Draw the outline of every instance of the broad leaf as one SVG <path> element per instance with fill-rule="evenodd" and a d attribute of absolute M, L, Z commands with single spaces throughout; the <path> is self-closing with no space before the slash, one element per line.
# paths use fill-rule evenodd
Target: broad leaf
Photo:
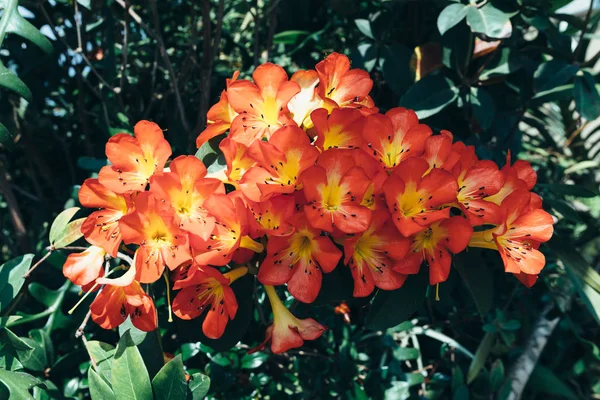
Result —
<path fill-rule="evenodd" d="M 480 127 L 484 130 L 488 130 L 491 126 L 494 120 L 495 114 L 495 107 L 493 99 L 483 87 L 471 87 L 469 99 L 472 109 L 473 115 Z"/>
<path fill-rule="evenodd" d="M 583 117 L 589 121 L 593 121 L 600 116 L 600 95 L 595 85 L 594 77 L 588 71 L 583 71 L 581 75 L 577 75 L 574 80 L 574 84 L 573 95 L 575 99 L 577 110 Z"/>
<path fill-rule="evenodd" d="M 226 135 L 220 135 L 213 138 L 204 143 L 197 151 L 194 155 L 203 162 L 206 167 L 209 174 L 214 174 L 220 172 L 226 168 L 226 164 L 225 159 L 223 154 L 219 148 L 219 144 Z"/>
<path fill-rule="evenodd" d="M 150 377 L 153 378 L 164 365 L 164 358 L 161 350 L 160 335 L 158 329 L 151 332 L 144 332 L 135 327 L 131 322 L 129 317 L 125 322 L 119 326 L 119 333 L 121 337 L 128 331 L 134 343 L 137 347 L 144 361 Z"/>
<path fill-rule="evenodd" d="M 12 134 L 10 132 L 1 122 L 0 125 L 0 144 L 4 146 L 9 149 L 12 149 L 14 146 Z"/>
<path fill-rule="evenodd" d="M 493 7 L 491 3 L 488 3 L 481 8 L 473 7 L 468 7 L 467 18 L 467 22 L 473 32 L 481 33 L 491 38 L 507 38 L 511 36 L 512 32 L 512 27 L 510 21 L 509 16 L 497 8 Z"/>
<path fill-rule="evenodd" d="M 28 271 L 31 266 L 33 258 L 33 254 L 27 254 L 15 258 L 4 263 L 0 268 L 0 311 L 4 311 L 6 308 L 17 295 L 23 285 L 25 280 L 23 276 Z"/>
<path fill-rule="evenodd" d="M 385 80 L 390 87 L 395 93 L 400 94 L 413 84 L 414 75 L 410 67 L 410 61 L 413 54 L 412 50 L 406 46 L 398 43 L 381 46 L 378 61 L 379 67 L 383 74 Z"/>
<path fill-rule="evenodd" d="M 10 394 L 10 400 L 34 400 L 29 391 L 35 386 L 42 385 L 42 382 L 38 379 L 28 374 L 21 372 L 13 372 L 0 368 L 0 384 L 5 386 Z"/>
<path fill-rule="evenodd" d="M 54 220 L 51 226 L 49 236 L 49 241 L 52 246 L 56 241 L 57 241 L 64 236 L 69 222 L 73 217 L 79 210 L 79 207 L 71 207 L 61 212 Z"/>
<path fill-rule="evenodd" d="M 554 59 L 548 62 L 542 63 L 534 73 L 534 84 L 537 92 L 541 92 L 549 90 L 565 84 L 576 74 L 579 68 L 575 65 L 569 64 L 562 60 Z"/>
<path fill-rule="evenodd" d="M 32 101 L 32 94 L 28 87 L 26 86 L 20 78 L 7 68 L 0 62 L 0 86 L 13 91 L 22 97 L 29 101 Z"/>
<path fill-rule="evenodd" d="M 473 382 L 481 370 L 484 366 L 489 354 L 496 339 L 497 333 L 492 333 L 488 332 L 480 343 L 475 355 L 470 364 L 467 375 L 467 383 L 469 384 Z"/>
<path fill-rule="evenodd" d="M 112 371 L 111 376 L 112 384 L 112 388 L 116 398 L 120 400 L 153 400 L 152 388 L 149 376 L 141 356 L 131 337 L 130 333 L 126 332 L 119 340 L 112 364 Z"/>
<path fill-rule="evenodd" d="M 53 53 L 53 47 L 50 41 L 36 28 L 21 16 L 18 12 L 14 12 L 8 23 L 7 32 L 17 35 L 32 42 L 46 53 Z"/>
<path fill-rule="evenodd" d="M 372 30 L 370 21 L 366 19 L 356 19 L 354 21 L 357 27 L 361 33 L 371 39 L 375 39 Z"/>
<path fill-rule="evenodd" d="M 461 4 L 452 4 L 444 8 L 440 14 L 437 21 L 437 26 L 439 31 L 442 36 L 450 29 L 456 25 L 466 17 L 468 10 L 469 6 Z"/>
<path fill-rule="evenodd" d="M 415 111 L 420 119 L 423 119 L 436 114 L 456 100 L 458 95 L 458 90 L 451 81 L 438 75 L 427 75 L 412 86 L 409 89 L 400 100 L 399 105 L 411 109 Z"/>
<path fill-rule="evenodd" d="M 109 384 L 97 374 L 91 366 L 88 371 L 88 382 L 91 399 L 93 400 L 97 399 L 102 400 L 112 400 L 116 398 L 113 391 Z"/>
<path fill-rule="evenodd" d="M 538 363 L 533 371 L 527 383 L 527 388 L 531 389 L 535 392 L 545 393 L 557 398 L 577 400 L 581 398 L 550 369 Z"/>
<path fill-rule="evenodd" d="M 114 347 L 106 343 L 95 341 L 88 341 L 86 347 L 87 350 L 91 359 L 95 361 L 97 367 L 96 371 L 105 382 L 110 385 L 111 381 L 112 364 L 112 360 L 116 351 Z"/>
<path fill-rule="evenodd" d="M 164 365 L 160 371 L 156 375 L 152 381 L 155 396 L 155 400 L 185 400 L 187 392 L 187 384 L 181 355 L 177 355 L 177 356 Z"/>
<path fill-rule="evenodd" d="M 366 320 L 367 325 L 369 329 L 378 330 L 383 330 L 397 325 L 409 318 L 419 307 L 423 302 L 425 298 L 428 285 L 428 276 L 426 268 L 422 266 L 418 275 L 410 275 L 402 287 L 393 291 L 387 291 L 379 290 L 373 300 L 372 305 Z"/>
<path fill-rule="evenodd" d="M 268 354 L 261 352 L 257 352 L 252 354 L 246 354 L 242 357 L 241 364 L 242 369 L 254 369 L 259 367 L 269 358 Z"/>
<path fill-rule="evenodd" d="M 191 395 L 191 400 L 201 400 L 205 397 L 209 390 L 210 386 L 210 377 L 200 373 L 196 373 L 191 376 L 189 383 L 189 391 Z"/>

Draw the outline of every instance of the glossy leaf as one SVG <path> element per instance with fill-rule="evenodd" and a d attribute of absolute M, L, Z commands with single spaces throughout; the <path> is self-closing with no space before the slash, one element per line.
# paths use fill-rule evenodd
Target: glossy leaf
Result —
<path fill-rule="evenodd" d="M 0 311 L 4 311 L 7 307 L 17 295 L 25 281 L 24 276 L 31 266 L 33 258 L 33 254 L 27 254 L 15 258 L 4 263 L 0 268 Z"/>
<path fill-rule="evenodd" d="M 407 46 L 397 43 L 381 46 L 378 62 L 380 68 L 387 83 L 394 92 L 398 94 L 404 93 L 409 86 L 413 83 L 414 75 L 410 67 L 411 58 L 414 53 Z"/>
<path fill-rule="evenodd" d="M 30 102 L 32 99 L 32 94 L 28 87 L 26 86 L 20 78 L 7 68 L 0 62 L 0 86 L 13 91 Z"/>
<path fill-rule="evenodd" d="M 46 53 L 53 53 L 53 47 L 50 41 L 37 29 L 30 23 L 21 16 L 18 12 L 14 12 L 11 17 L 7 28 L 7 32 L 20 36 L 23 38 L 28 40 L 44 51 Z"/>
<path fill-rule="evenodd" d="M 555 59 L 548 62 L 540 64 L 540 65 L 534 74 L 534 84 L 537 92 L 543 92 L 565 84 L 576 74 L 579 68 L 575 65 L 569 64 L 562 60 Z"/>
<path fill-rule="evenodd" d="M 88 370 L 88 382 L 91 399 L 96 399 L 109 400 L 116 399 L 113 391 L 107 382 L 100 377 L 94 370 L 91 366 Z"/>
<path fill-rule="evenodd" d="M 213 174 L 223 170 L 226 168 L 226 164 L 225 159 L 222 153 L 219 148 L 219 144 L 224 137 L 224 135 L 220 135 L 207 141 L 199 148 L 195 154 L 195 156 L 203 162 L 206 167 L 209 174 Z"/>
<path fill-rule="evenodd" d="M 65 235 L 66 230 L 69 223 L 75 214 L 79 211 L 79 207 L 71 207 L 61 212 L 54 220 L 51 226 L 49 236 L 49 241 L 51 245 L 52 245 Z"/>
<path fill-rule="evenodd" d="M 117 399 L 131 400 L 153 400 L 152 389 L 150 379 L 142 358 L 131 337 L 130 332 L 126 332 L 119 340 L 112 364 L 112 371 L 111 376 L 112 384 L 112 388 Z"/>
<path fill-rule="evenodd" d="M 205 397 L 209 390 L 210 386 L 210 378 L 204 374 L 198 373 L 194 373 L 191 377 L 188 383 L 189 387 L 189 391 L 191 394 L 191 400 L 201 400 Z"/>
<path fill-rule="evenodd" d="M 152 379 L 164 365 L 164 358 L 161 350 L 160 335 L 158 329 L 151 332 L 144 332 L 135 327 L 131 322 L 129 317 L 125 322 L 118 327 L 120 336 L 122 336 L 128 331 L 134 343 L 137 347 L 143 359 L 149 374 Z"/>
<path fill-rule="evenodd" d="M 423 119 L 436 114 L 456 100 L 458 96 L 458 90 L 451 81 L 438 75 L 427 75 L 412 86 L 409 89 L 400 100 L 399 105 L 414 110 L 420 119 Z"/>
<path fill-rule="evenodd" d="M 369 20 L 365 19 L 357 19 L 353 21 L 355 22 L 355 24 L 361 33 L 371 39 L 374 39 L 374 37 L 371 26 L 371 22 Z"/>
<path fill-rule="evenodd" d="M 438 17 L 437 24 L 438 29 L 441 35 L 443 35 L 450 29 L 455 26 L 466 17 L 469 8 L 470 7 L 462 4 L 452 4 L 444 8 Z"/>
<path fill-rule="evenodd" d="M 577 75 L 574 80 L 573 96 L 574 96 L 578 112 L 587 120 L 592 121 L 600 116 L 600 95 L 595 85 L 594 77 L 588 71 L 584 71 L 581 75 Z"/>
<path fill-rule="evenodd" d="M 473 114 L 477 122 L 482 129 L 485 130 L 489 129 L 493 123 L 495 115 L 495 109 L 494 100 L 484 88 L 480 87 L 471 87 L 469 99 L 472 108 Z"/>
<path fill-rule="evenodd" d="M 12 134 L 10 132 L 1 122 L 0 125 L 0 144 L 4 146 L 9 149 L 12 149 L 14 146 Z"/>
<path fill-rule="evenodd" d="M 467 16 L 467 22 L 473 32 L 481 33 L 491 38 L 506 38 L 511 36 L 512 29 L 508 15 L 493 6 L 490 2 L 480 8 L 474 7 L 468 7 Z"/>
<path fill-rule="evenodd" d="M 4 385 L 8 390 L 11 400 L 33 400 L 33 396 L 30 394 L 30 390 L 34 387 L 42 384 L 40 380 L 26 373 L 8 371 L 4 369 L 0 368 L 0 385 Z"/>
<path fill-rule="evenodd" d="M 152 384 L 155 396 L 155 400 L 185 400 L 187 392 L 187 384 L 181 355 L 177 355 L 161 368 L 161 369 L 152 380 Z"/>
<path fill-rule="evenodd" d="M 268 354 L 261 352 L 257 352 L 252 354 L 246 354 L 242 357 L 241 364 L 242 369 L 254 369 L 260 367 L 268 358 Z"/>

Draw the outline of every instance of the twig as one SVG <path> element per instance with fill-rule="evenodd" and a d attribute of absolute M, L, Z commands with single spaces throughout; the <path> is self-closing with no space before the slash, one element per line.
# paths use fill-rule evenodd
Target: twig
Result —
<path fill-rule="evenodd" d="M 259 4 L 258 0 L 256 2 L 256 13 L 252 13 L 252 11 L 250 11 L 254 19 L 254 29 L 253 34 L 254 38 L 253 57 L 253 65 L 255 68 L 258 64 L 259 58 L 259 33 L 260 21 Z"/>
<path fill-rule="evenodd" d="M 90 357 L 90 361 L 95 371 L 98 371 L 98 366 L 92 355 L 91 355 L 88 350 L 88 353 Z M 85 347 L 87 352 L 87 347 L 88 343 L 86 337 L 85 339 L 85 335 L 82 335 L 81 337 Z"/>
<path fill-rule="evenodd" d="M 584 37 L 587 32 L 589 21 L 592 13 L 593 7 L 595 0 L 590 0 L 590 4 L 587 11 L 584 21 L 583 27 L 581 32 L 577 46 L 574 52 L 573 59 L 575 61 L 577 61 L 583 46 L 583 41 Z"/>
<path fill-rule="evenodd" d="M 12 222 L 20 247 L 23 252 L 29 252 L 30 248 L 29 242 L 27 239 L 27 232 L 18 203 L 14 195 L 6 177 L 6 172 L 1 162 L 0 165 L 0 191 L 3 195 L 9 211 Z"/>
<path fill-rule="evenodd" d="M 125 72 L 127 63 L 128 53 L 128 27 L 130 14 L 129 13 L 130 4 L 127 2 L 125 11 L 126 11 L 125 15 L 125 19 L 123 24 L 124 26 L 123 40 L 122 47 L 122 61 L 120 71 L 121 75 L 119 88 L 121 92 L 122 91 L 126 82 L 125 76 Z"/>
<path fill-rule="evenodd" d="M 74 18 L 75 19 L 77 35 L 78 45 L 77 49 L 75 49 L 75 52 L 82 52 L 83 50 L 82 40 L 81 29 L 81 14 L 79 13 L 78 6 L 78 1 L 76 0 L 74 2 L 73 0 L 75 13 Z"/>
<path fill-rule="evenodd" d="M 82 340 L 86 341 L 85 340 L 84 331 L 85 327 L 91 316 L 91 310 L 89 310 L 86 315 L 84 319 L 79 327 L 76 331 L 75 336 L 77 338 L 82 337 Z"/>
<path fill-rule="evenodd" d="M 27 279 L 30 275 L 37 267 L 51 255 L 53 250 L 49 250 L 46 254 L 31 267 L 23 276 L 24 279 Z"/>

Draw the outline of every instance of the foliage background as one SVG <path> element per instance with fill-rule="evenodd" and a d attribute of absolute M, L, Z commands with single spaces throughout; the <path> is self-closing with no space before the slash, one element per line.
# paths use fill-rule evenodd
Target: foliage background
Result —
<path fill-rule="evenodd" d="M 516 376 L 530 376 L 522 398 L 600 398 L 600 329 L 600 251 L 600 200 L 598 196 L 600 144 L 597 52 L 588 46 L 596 38 L 600 15 L 591 7 L 578 16 L 556 13 L 568 0 L 480 0 L 466 9 L 467 1 L 258 0 L 146 1 L 108 0 L 21 0 L 18 12 L 49 39 L 48 45 L 31 30 L 9 33 L 2 44 L 0 59 L 32 92 L 16 86 L 11 75 L 0 75 L 0 139 L 0 256 L 3 262 L 27 253 L 44 256 L 51 220 L 65 208 L 77 205 L 78 185 L 105 165 L 104 144 L 112 134 L 128 130 L 139 119 L 151 119 L 164 128 L 176 154 L 194 154 L 194 140 L 206 123 L 204 116 L 236 69 L 247 78 L 255 66 L 268 60 L 282 65 L 289 73 L 312 67 L 332 51 L 348 53 L 355 67 L 367 68 L 374 80 L 373 99 L 383 111 L 398 105 L 414 108 L 434 130 L 449 129 L 457 139 L 476 146 L 479 156 L 503 164 L 508 150 L 533 164 L 539 175 L 537 191 L 544 198 L 544 207 L 557 217 L 555 238 L 543 248 L 549 261 L 537 284 L 529 291 L 503 272 L 497 253 L 471 251 L 458 261 L 437 302 L 419 276 L 409 279 L 405 291 L 378 294 L 373 301 L 351 299 L 349 275 L 340 267 L 325 279 L 328 289 L 313 306 L 291 305 L 299 316 L 313 316 L 330 328 L 323 338 L 280 356 L 262 352 L 248 357 L 246 351 L 261 341 L 270 317 L 264 294 L 250 277 L 236 282 L 242 319 L 219 342 L 201 341 L 194 326 L 167 322 L 163 287 L 158 282 L 152 290 L 159 304 L 160 331 L 134 338 L 151 378 L 162 365 L 162 352 L 180 355 L 188 374 L 202 372 L 211 378 L 209 398 L 440 398 L 473 399 L 508 398 Z M 85 303 L 71 316 L 65 314 L 78 300 L 78 289 L 66 283 L 60 271 L 67 252 L 55 251 L 24 283 L 21 277 L 32 259 L 21 259 L 26 267 L 9 276 L 9 262 L 0 269 L 0 316 L 25 315 L 21 320 L 0 319 L 0 399 L 32 389 L 35 399 L 88 398 L 90 359 L 83 342 L 73 337 L 87 310 Z M 87 339 L 115 345 L 124 332 L 105 331 L 90 323 L 85 328 Z M 517 360 L 539 338 L 549 340 L 545 350 L 532 360 L 529 374 Z M 350 325 L 334 309 L 344 299 L 348 299 Z M 491 42 L 495 44 L 487 53 L 477 46 Z M 7 375 L 21 370 L 34 377 Z M 14 0 L 2 0 L 4 12 Z M 454 7 L 438 20 L 446 6 Z M 14 390 L 7 382 L 23 385 Z"/>

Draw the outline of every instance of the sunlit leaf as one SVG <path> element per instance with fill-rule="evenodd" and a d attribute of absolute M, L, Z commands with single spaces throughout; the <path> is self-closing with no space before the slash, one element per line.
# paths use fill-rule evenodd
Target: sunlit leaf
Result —
<path fill-rule="evenodd" d="M 31 266 L 34 255 L 32 254 L 27 254 L 15 258 L 4 263 L 0 268 L 0 311 L 4 311 L 7 307 L 17 295 L 25 281 L 24 276 Z"/>

